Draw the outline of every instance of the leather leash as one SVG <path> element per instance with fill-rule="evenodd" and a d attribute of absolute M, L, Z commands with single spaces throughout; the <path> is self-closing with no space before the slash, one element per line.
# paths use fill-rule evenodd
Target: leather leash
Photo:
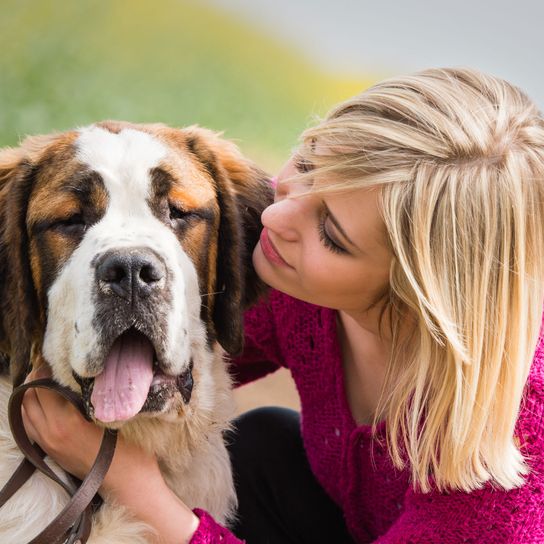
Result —
<path fill-rule="evenodd" d="M 36 469 L 60 485 L 71 497 L 69 502 L 53 521 L 27 544 L 83 544 L 87 542 L 91 529 L 93 509 L 91 503 L 102 483 L 113 458 L 118 433 L 113 430 L 104 430 L 102 441 L 97 457 L 90 471 L 78 488 L 75 478 L 69 477 L 68 483 L 59 478 L 44 461 L 45 454 L 39 446 L 30 442 L 23 425 L 21 409 L 24 394 L 27 389 L 37 387 L 53 390 L 75 405 L 87 419 L 81 398 L 69 389 L 56 383 L 52 379 L 46 378 L 23 384 L 14 389 L 9 400 L 8 411 L 9 423 L 14 439 L 25 457 L 10 479 L 0 491 L 0 508 L 29 479 Z"/>

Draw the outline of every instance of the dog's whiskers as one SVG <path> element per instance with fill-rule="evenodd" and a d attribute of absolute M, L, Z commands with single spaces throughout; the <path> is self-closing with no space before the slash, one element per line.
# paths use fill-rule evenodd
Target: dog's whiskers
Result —
<path fill-rule="evenodd" d="M 225 288 L 219 291 L 207 293 L 204 293 L 199 296 L 204 297 L 205 297 L 213 295 L 222 294 L 224 293 L 226 289 Z"/>

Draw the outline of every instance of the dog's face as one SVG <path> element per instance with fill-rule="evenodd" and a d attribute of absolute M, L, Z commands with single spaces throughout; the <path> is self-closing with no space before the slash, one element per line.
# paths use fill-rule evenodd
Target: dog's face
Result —
<path fill-rule="evenodd" d="M 0 250 L 4 253 L 0 270 L 0 281 L 4 283 L 0 348 L 9 353 L 13 381 L 19 382 L 31 357 L 44 357 L 58 381 L 75 389 L 80 387 L 91 414 L 104 423 L 128 420 L 140 412 L 155 413 L 175 412 L 191 398 L 193 351 L 218 342 L 231 354 L 242 348 L 241 310 L 257 292 L 257 282 L 251 267 L 251 251 L 258 238 L 260 213 L 272 198 L 267 177 L 241 156 L 234 146 L 208 131 L 196 128 L 177 130 L 158 125 L 137 125 L 109 122 L 51 137 L 29 139 L 21 148 L 0 153 Z"/>

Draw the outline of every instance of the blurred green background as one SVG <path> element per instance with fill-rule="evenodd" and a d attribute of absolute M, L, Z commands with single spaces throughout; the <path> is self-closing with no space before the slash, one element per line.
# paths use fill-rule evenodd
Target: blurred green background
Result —
<path fill-rule="evenodd" d="M 38 0 L 2 0 L 3 12 L 0 25 L 0 146 L 15 145 L 24 135 L 64 130 L 107 118 L 144 122 L 160 121 L 176 127 L 195 123 L 224 132 L 225 137 L 235 140 L 245 153 L 271 171 L 278 168 L 296 144 L 298 135 L 333 104 L 358 92 L 371 83 L 371 79 L 345 78 L 325 73 L 282 43 L 255 30 L 251 26 L 222 11 L 187 0 L 163 0 L 156 2 L 140 0 Z"/>

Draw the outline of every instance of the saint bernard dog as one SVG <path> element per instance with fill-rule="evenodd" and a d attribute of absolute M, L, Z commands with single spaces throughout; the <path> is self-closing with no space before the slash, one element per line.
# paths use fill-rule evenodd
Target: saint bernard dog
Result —
<path fill-rule="evenodd" d="M 251 265 L 251 252 L 259 238 L 261 212 L 273 199 L 268 177 L 242 156 L 236 147 L 210 131 L 197 127 L 176 130 L 162 125 L 138 125 L 109 121 L 65 133 L 27 138 L 20 147 L 0 150 L 0 352 L 10 372 L 0 377 L 0 489 L 22 459 L 9 431 L 6 415 L 11 386 L 20 383 L 32 365 L 49 364 L 55 380 L 81 394 L 89 415 L 101 426 L 119 429 L 119 434 L 157 456 L 167 483 L 188 506 L 206 508 L 218 521 L 227 522 L 237 503 L 223 433 L 233 415 L 232 390 L 223 353 L 236 354 L 243 348 L 242 309 L 258 297 L 261 287 Z M 0 543 L 27 543 L 57 515 L 68 500 L 62 488 L 37 473 L 0 510 Z M 119 506 L 105 503 L 95 515 L 89 544 L 146 543 L 150 533 Z"/>

